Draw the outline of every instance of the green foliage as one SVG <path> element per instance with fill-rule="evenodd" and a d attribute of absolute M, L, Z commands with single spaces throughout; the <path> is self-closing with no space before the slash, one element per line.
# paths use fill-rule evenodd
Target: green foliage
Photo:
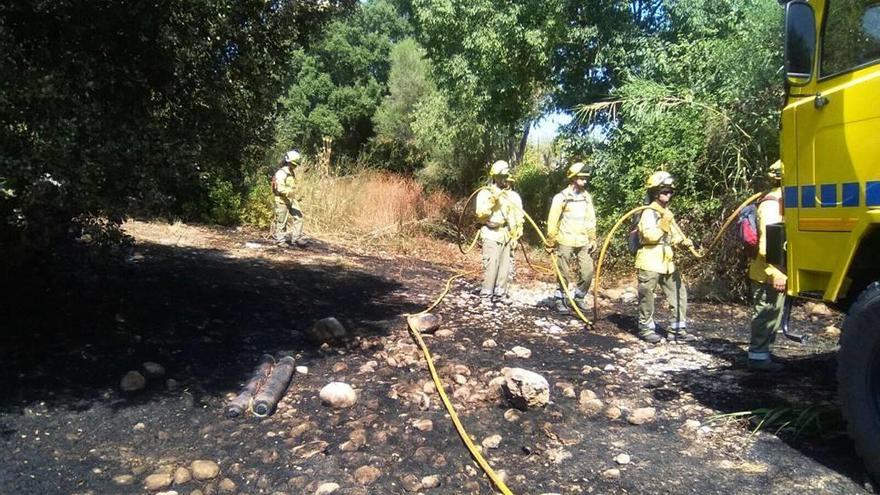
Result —
<path fill-rule="evenodd" d="M 803 435 L 815 437 L 832 434 L 845 434 L 846 430 L 845 425 L 839 406 L 830 404 L 811 404 L 805 406 L 799 405 L 757 409 L 716 415 L 709 418 L 708 422 L 725 422 L 745 420 L 751 427 L 753 435 L 762 430 L 772 431 L 776 435 L 783 433 L 797 437 Z"/>
<path fill-rule="evenodd" d="M 178 0 L 163 2 L 61 2 L 20 1 L 0 6 L 0 173 L 15 196 L 4 207 L 0 228 L 18 233 L 1 236 L 25 242 L 44 231 L 38 224 L 54 226 L 64 233 L 73 218 L 102 217 L 114 223 L 130 213 L 181 213 L 187 205 L 205 204 L 208 184 L 201 179 L 207 172 L 237 186 L 249 167 L 260 160 L 273 138 L 273 117 L 276 101 L 289 76 L 289 54 L 310 33 L 346 2 L 308 3 L 293 2 Z"/>
<path fill-rule="evenodd" d="M 239 222 L 239 214 L 242 204 L 241 197 L 230 182 L 222 179 L 215 179 L 212 183 L 208 191 L 208 198 L 210 205 L 208 209 L 208 217 L 212 222 L 224 225 L 232 225 Z"/>
<path fill-rule="evenodd" d="M 259 177 L 248 190 L 241 207 L 240 215 L 240 219 L 242 223 L 264 229 L 270 226 L 274 216 L 274 205 L 270 182 L 267 180 L 259 180 Z"/>
<path fill-rule="evenodd" d="M 385 92 L 390 64 L 389 55 L 394 42 L 406 36 L 411 31 L 408 23 L 396 11 L 393 5 L 384 0 L 378 0 L 359 4 L 348 16 L 332 21 L 308 49 L 302 49 L 293 53 L 292 60 L 295 82 L 289 86 L 279 102 L 282 109 L 277 126 L 277 149 L 299 148 L 314 153 L 322 146 L 324 137 L 333 138 L 334 152 L 352 158 L 358 157 L 373 134 L 372 120 Z"/>

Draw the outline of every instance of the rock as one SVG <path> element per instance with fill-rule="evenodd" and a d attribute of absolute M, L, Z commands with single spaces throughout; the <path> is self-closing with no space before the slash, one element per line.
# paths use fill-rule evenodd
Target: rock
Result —
<path fill-rule="evenodd" d="M 450 337 L 454 335 L 454 331 L 447 329 L 440 329 L 435 332 L 434 335 L 439 338 L 443 338 Z"/>
<path fill-rule="evenodd" d="M 304 366 L 300 365 L 295 367 L 295 371 L 299 374 L 303 374 L 304 375 L 308 374 L 309 370 L 308 366 Z"/>
<path fill-rule="evenodd" d="M 188 469 L 184 467 L 180 467 L 175 470 L 173 477 L 175 485 L 179 485 L 184 484 L 192 480 L 192 475 Z"/>
<path fill-rule="evenodd" d="M 563 396 L 567 398 L 576 398 L 576 393 L 574 387 L 571 383 L 565 382 L 557 382 L 554 386 L 561 391 Z"/>
<path fill-rule="evenodd" d="M 429 475 L 421 478 L 421 486 L 426 489 L 437 488 L 440 484 L 440 475 Z"/>
<path fill-rule="evenodd" d="M 401 483 L 405 490 L 409 492 L 417 492 L 422 489 L 421 483 L 419 478 L 412 474 L 407 474 L 400 478 Z"/>
<path fill-rule="evenodd" d="M 178 381 L 170 378 L 166 380 L 166 387 L 168 391 L 176 391 L 179 387 Z"/>
<path fill-rule="evenodd" d="M 634 302 L 637 298 L 637 294 L 633 292 L 626 291 L 620 296 L 619 301 L 624 304 L 628 304 Z"/>
<path fill-rule="evenodd" d="M 505 411 L 504 416 L 505 420 L 509 422 L 515 422 L 519 420 L 521 416 L 520 410 L 515 409 L 509 409 Z"/>
<path fill-rule="evenodd" d="M 144 388 L 146 384 L 146 380 L 142 374 L 137 371 L 129 371 L 124 375 L 120 381 L 120 389 L 126 392 L 131 392 L 138 391 Z"/>
<path fill-rule="evenodd" d="M 173 481 L 172 475 L 167 473 L 158 473 L 156 474 L 152 474 L 146 477 L 144 481 L 144 488 L 149 491 L 158 491 L 170 487 Z"/>
<path fill-rule="evenodd" d="M 192 462 L 190 468 L 194 479 L 201 481 L 212 479 L 218 475 L 220 471 L 220 468 L 218 464 L 209 460 L 197 460 Z"/>
<path fill-rule="evenodd" d="M 345 383 L 339 382 L 332 382 L 322 388 L 319 395 L 323 403 L 334 408 L 343 408 L 353 406 L 357 401 L 357 397 L 352 387 Z"/>
<path fill-rule="evenodd" d="M 381 471 L 374 467 L 369 465 L 365 465 L 360 467 L 356 469 L 354 473 L 354 477 L 357 482 L 362 485 L 367 485 L 371 484 L 377 480 L 381 475 Z"/>
<path fill-rule="evenodd" d="M 586 414 L 595 414 L 601 411 L 605 404 L 599 399 L 595 395 L 591 390 L 585 390 L 581 392 L 579 399 L 578 407 L 580 411 Z"/>
<path fill-rule="evenodd" d="M 340 488 L 339 484 L 331 482 L 327 482 L 329 483 L 324 483 L 320 484 L 315 492 L 315 495 L 327 495 L 331 494 L 335 492 Z"/>
<path fill-rule="evenodd" d="M 302 445 L 298 445 L 291 450 L 292 453 L 304 459 L 310 458 L 317 454 L 326 450 L 329 445 L 326 441 L 316 440 Z"/>
<path fill-rule="evenodd" d="M 804 309 L 808 312 L 810 316 L 828 316 L 832 315 L 832 311 L 823 303 L 814 302 L 810 301 L 804 305 Z"/>
<path fill-rule="evenodd" d="M 118 485 L 127 486 L 133 484 L 135 480 L 135 478 L 133 475 L 126 474 L 120 475 L 113 477 L 113 482 Z"/>
<path fill-rule="evenodd" d="M 831 325 L 824 328 L 823 332 L 823 336 L 833 339 L 839 339 L 841 334 L 841 330 L 835 326 Z"/>
<path fill-rule="evenodd" d="M 656 416 L 656 412 L 655 408 L 651 407 L 647 407 L 643 408 L 639 408 L 635 410 L 628 416 L 627 420 L 630 424 L 637 425 L 641 425 L 650 422 L 654 420 Z"/>
<path fill-rule="evenodd" d="M 136 431 L 143 431 L 146 427 L 146 426 L 143 422 L 139 422 L 133 426 L 133 430 Z"/>
<path fill-rule="evenodd" d="M 615 420 L 619 419 L 622 415 L 621 411 L 618 407 L 614 406 L 609 406 L 605 411 L 605 416 L 610 420 Z"/>
<path fill-rule="evenodd" d="M 514 357 L 526 359 L 530 357 L 532 353 L 530 349 L 520 346 L 515 346 L 510 350 L 505 353 L 505 357 Z"/>
<path fill-rule="evenodd" d="M 487 339 L 482 343 L 482 347 L 485 348 L 493 348 L 497 347 L 497 344 L 495 340 L 491 339 Z"/>
<path fill-rule="evenodd" d="M 620 470 L 615 468 L 611 468 L 602 472 L 602 477 L 607 480 L 616 480 L 620 478 L 621 474 Z"/>
<path fill-rule="evenodd" d="M 157 492 L 156 495 L 178 495 L 178 492 L 174 490 L 171 490 L 167 491 Z"/>
<path fill-rule="evenodd" d="M 433 430 L 433 421 L 430 419 L 424 418 L 426 419 L 420 419 L 413 421 L 413 426 L 420 431 L 424 432 L 428 432 Z"/>
<path fill-rule="evenodd" d="M 423 313 L 425 314 L 411 315 L 407 316 L 407 321 L 410 326 L 421 333 L 431 333 L 437 331 L 437 330 L 442 322 L 442 316 L 430 313 Z"/>
<path fill-rule="evenodd" d="M 484 449 L 495 449 L 499 446 L 502 439 L 501 435 L 495 434 L 484 439 L 481 444 Z"/>
<path fill-rule="evenodd" d="M 630 463 L 631 459 L 631 458 L 628 454 L 622 453 L 615 457 L 614 459 L 616 463 L 622 465 L 626 465 Z"/>
<path fill-rule="evenodd" d="M 142 366 L 147 376 L 152 377 L 160 377 L 165 375 L 165 368 L 161 364 L 153 362 L 142 362 Z"/>
<path fill-rule="evenodd" d="M 235 492 L 236 488 L 236 484 L 229 478 L 225 478 L 220 481 L 218 489 L 222 493 L 231 493 Z"/>
<path fill-rule="evenodd" d="M 620 288 L 611 288 L 602 290 L 602 295 L 607 299 L 615 301 L 620 299 L 624 292 L 624 290 Z"/>
<path fill-rule="evenodd" d="M 531 371 L 520 368 L 512 368 L 506 376 L 505 390 L 514 406 L 522 410 L 546 406 L 549 402 L 549 384 L 544 377 Z"/>
<path fill-rule="evenodd" d="M 334 316 L 317 321 L 314 325 L 303 332 L 307 339 L 313 344 L 319 346 L 323 344 L 339 344 L 347 341 L 352 337 L 346 329 Z"/>
<path fill-rule="evenodd" d="M 696 430 L 701 427 L 701 423 L 698 421 L 693 419 L 690 419 L 686 420 L 682 427 L 686 430 L 692 431 Z"/>

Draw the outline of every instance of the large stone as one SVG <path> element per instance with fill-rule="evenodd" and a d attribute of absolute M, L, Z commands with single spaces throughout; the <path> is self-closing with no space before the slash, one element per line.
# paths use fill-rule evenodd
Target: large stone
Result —
<path fill-rule="evenodd" d="M 425 314 L 410 315 L 407 317 L 407 321 L 412 328 L 422 333 L 431 333 L 436 331 L 442 322 L 442 316 L 430 313 L 423 313 Z"/>
<path fill-rule="evenodd" d="M 336 408 L 343 408 L 353 406 L 357 401 L 357 397 L 355 391 L 348 384 L 340 382 L 331 382 L 322 388 L 319 394 L 321 401 L 326 405 Z"/>
<path fill-rule="evenodd" d="M 505 353 L 505 357 L 515 357 L 520 358 L 527 359 L 531 356 L 532 352 L 530 349 L 520 346 L 515 346 L 510 350 Z"/>
<path fill-rule="evenodd" d="M 534 372 L 520 368 L 512 368 L 506 374 L 505 390 L 512 404 L 516 407 L 523 410 L 531 408 L 537 408 L 545 406 L 549 403 L 549 384 L 544 377 Z"/>
<path fill-rule="evenodd" d="M 146 477 L 144 481 L 144 488 L 149 491 L 155 491 L 162 490 L 171 486 L 173 479 L 171 474 L 167 473 L 155 473 L 157 474 L 152 474 Z"/>
<path fill-rule="evenodd" d="M 237 487 L 234 481 L 228 478 L 223 478 L 220 482 L 218 486 L 220 493 L 234 493 Z"/>
<path fill-rule="evenodd" d="M 587 389 L 583 389 L 580 394 L 578 406 L 580 411 L 586 414 L 595 414 L 601 411 L 604 407 L 603 402 L 599 399 L 593 391 Z"/>
<path fill-rule="evenodd" d="M 195 479 L 200 481 L 212 479 L 218 475 L 220 471 L 220 468 L 218 464 L 209 460 L 197 460 L 192 462 L 191 467 L 190 465 L 192 475 Z"/>
<path fill-rule="evenodd" d="M 142 374 L 137 371 L 128 371 L 122 378 L 120 382 L 120 389 L 126 392 L 132 392 L 140 390 L 144 388 L 146 384 L 146 380 Z"/>
<path fill-rule="evenodd" d="M 141 364 L 147 376 L 154 377 L 160 377 L 165 375 L 165 368 L 161 364 L 154 362 L 149 361 Z"/>
<path fill-rule="evenodd" d="M 335 317 L 328 317 L 318 321 L 311 327 L 303 332 L 310 342 L 316 345 L 326 344 L 337 344 L 345 342 L 351 338 L 351 334 L 347 330 Z"/>

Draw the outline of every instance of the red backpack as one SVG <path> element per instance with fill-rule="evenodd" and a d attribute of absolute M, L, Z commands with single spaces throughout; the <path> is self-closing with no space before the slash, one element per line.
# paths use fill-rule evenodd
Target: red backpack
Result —
<path fill-rule="evenodd" d="M 757 220 L 757 209 L 763 202 L 768 201 L 778 202 L 779 198 L 774 195 L 767 194 L 760 199 L 755 203 L 749 204 L 739 213 L 737 223 L 737 237 L 746 256 L 751 259 L 757 256 L 759 249 L 759 236 Z"/>

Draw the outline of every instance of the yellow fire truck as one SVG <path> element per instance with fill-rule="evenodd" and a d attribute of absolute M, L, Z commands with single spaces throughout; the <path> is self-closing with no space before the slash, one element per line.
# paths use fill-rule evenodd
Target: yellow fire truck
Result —
<path fill-rule="evenodd" d="M 786 3 L 785 40 L 785 71 L 787 95 L 781 118 L 781 156 L 784 166 L 783 195 L 785 225 L 768 233 L 768 257 L 787 267 L 789 296 L 823 300 L 846 311 L 838 356 L 839 394 L 850 435 L 874 480 L 880 480 L 880 0 L 796 0 Z"/>

